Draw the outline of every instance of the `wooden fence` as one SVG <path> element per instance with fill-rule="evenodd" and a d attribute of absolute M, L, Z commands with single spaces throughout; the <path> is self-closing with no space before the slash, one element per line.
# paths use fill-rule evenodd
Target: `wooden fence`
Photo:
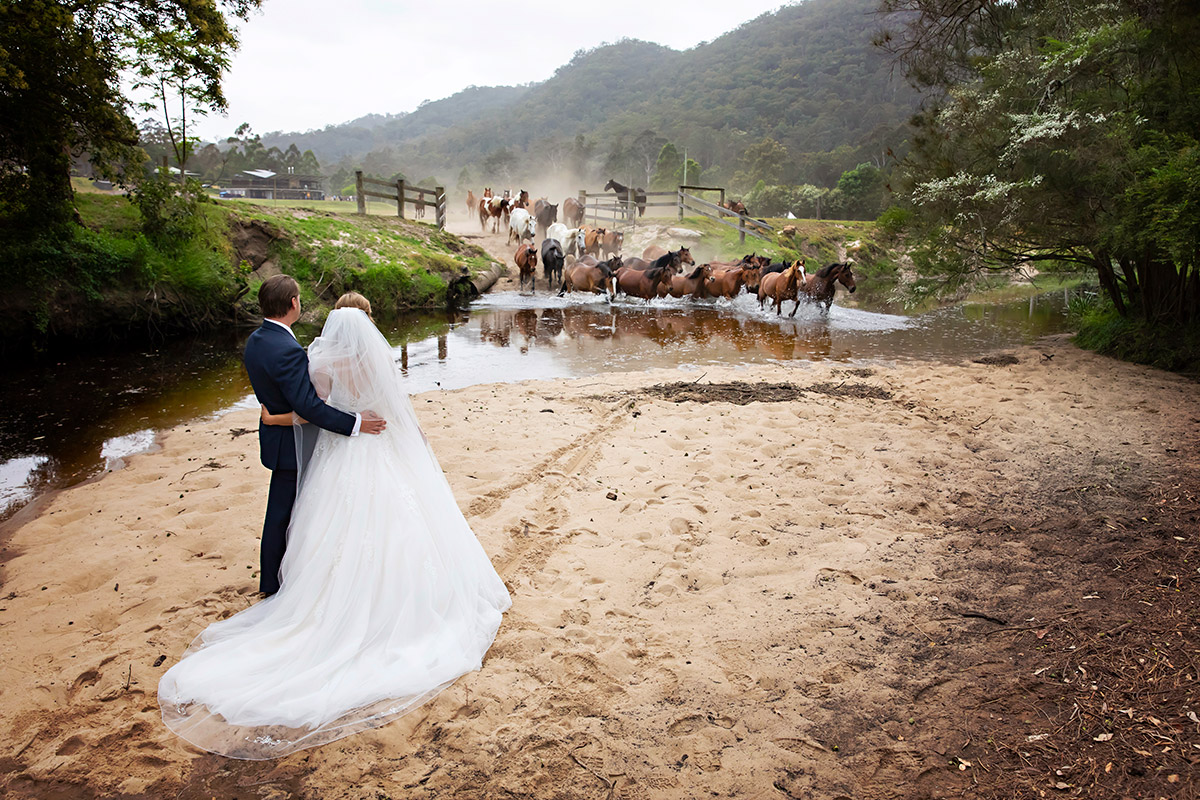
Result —
<path fill-rule="evenodd" d="M 438 229 L 445 229 L 447 201 L 444 186 L 431 189 L 408 185 L 404 179 L 391 183 L 363 177 L 363 171 L 356 171 L 356 188 L 357 210 L 359 214 L 366 214 L 366 197 L 373 197 L 396 202 L 397 214 L 401 219 L 407 218 L 405 206 L 410 204 L 414 207 L 415 215 L 423 217 L 425 208 L 432 205 L 435 212 L 435 221 Z M 384 187 L 390 191 L 384 192 L 366 190 L 365 185 Z"/>
<path fill-rule="evenodd" d="M 646 217 L 676 216 L 680 221 L 688 214 L 697 214 L 710 218 L 739 231 L 739 242 L 744 244 L 747 235 L 771 242 L 772 226 L 759 220 L 725 209 L 721 204 L 725 199 L 725 189 L 721 187 L 711 187 L 683 185 L 675 191 L 661 192 L 646 192 Z M 638 205 L 635 199 L 623 200 L 611 192 L 589 192 L 581 189 L 577 198 L 584 209 L 584 224 L 618 227 L 635 226 L 638 219 Z M 692 193 L 701 191 L 720 192 L 720 202 L 715 204 Z M 670 215 L 656 214 L 649 209 L 670 208 L 676 212 Z"/>

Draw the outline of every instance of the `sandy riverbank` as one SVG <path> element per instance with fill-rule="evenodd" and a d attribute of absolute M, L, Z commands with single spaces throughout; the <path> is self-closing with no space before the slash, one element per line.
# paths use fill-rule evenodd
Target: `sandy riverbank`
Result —
<path fill-rule="evenodd" d="M 162 728 L 155 696 L 158 678 L 204 626 L 251 603 L 268 473 L 257 462 L 254 413 L 239 412 L 167 433 L 161 449 L 98 481 L 62 493 L 6 540 L 0 618 L 0 789 L 15 797 L 641 797 L 934 797 L 971 785 L 992 756 L 970 737 L 990 712 L 978 704 L 1033 671 L 993 629 L 1021 627 L 1041 607 L 1046 618 L 1117 601 L 1121 583 L 1090 582 L 1086 545 L 1161 512 L 1148 499 L 1194 478 L 1200 400 L 1193 382 L 1097 357 L 1055 339 L 1015 352 L 1016 364 L 907 364 L 854 369 L 835 363 L 712 369 L 681 403 L 653 388 L 699 375 L 666 371 L 476 387 L 414 397 L 415 406 L 461 505 L 515 600 L 483 667 L 401 722 L 273 763 L 231 762 L 197 752 Z M 792 385 L 804 391 L 794 400 L 785 391 L 704 388 L 731 381 Z"/>

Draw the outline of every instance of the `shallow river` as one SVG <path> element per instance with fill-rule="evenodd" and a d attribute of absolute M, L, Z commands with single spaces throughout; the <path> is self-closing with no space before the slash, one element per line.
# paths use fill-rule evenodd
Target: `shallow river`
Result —
<path fill-rule="evenodd" d="M 795 360 L 888 361 L 904 359 L 963 360 L 1065 330 L 1065 295 L 1059 292 L 1009 304 L 955 306 L 908 318 L 834 305 L 827 317 L 811 306 L 802 306 L 793 319 L 765 312 L 748 296 L 715 305 L 668 299 L 652 303 L 623 299 L 611 305 L 600 298 L 532 296 L 503 292 L 484 296 L 465 313 L 408 316 L 382 325 L 412 393 L 534 378 L 579 377 L 601 372 L 669 368 L 696 370 L 712 364 L 744 364 Z M 248 329 L 230 335 L 104 355 L 81 355 L 15 372 L 0 389 L 0 520 L 46 491 L 68 486 L 120 465 L 124 457 L 153 448 L 158 431 L 226 412 L 234 407 L 256 407 L 239 355 Z M 297 327 L 298 337 L 306 344 L 319 331 Z"/>

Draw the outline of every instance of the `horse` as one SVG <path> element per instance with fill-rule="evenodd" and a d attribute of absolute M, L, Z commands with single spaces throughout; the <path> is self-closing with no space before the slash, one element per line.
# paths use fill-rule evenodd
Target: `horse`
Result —
<path fill-rule="evenodd" d="M 619 199 L 627 206 L 631 200 L 636 204 L 639 217 L 644 216 L 647 201 L 647 197 L 645 189 L 628 187 L 610 179 L 604 187 L 604 191 L 614 191 Z"/>
<path fill-rule="evenodd" d="M 677 298 L 688 296 L 698 299 L 706 297 L 707 282 L 712 273 L 711 267 L 707 264 L 695 267 L 688 275 L 673 275 L 670 280 L 668 292 L 672 296 Z"/>
<path fill-rule="evenodd" d="M 603 244 L 603 238 L 607 231 L 603 228 L 597 228 L 593 229 L 583 228 L 585 235 L 585 244 L 584 253 L 588 255 L 600 256 Z"/>
<path fill-rule="evenodd" d="M 600 250 L 602 254 L 608 257 L 619 254 L 623 246 L 623 240 L 624 234 L 620 231 L 604 231 L 600 240 Z"/>
<path fill-rule="evenodd" d="M 694 266 L 695 262 L 688 248 L 681 247 L 678 251 L 666 252 L 653 261 L 636 258 L 630 258 L 625 261 L 625 266 L 635 269 L 647 270 L 662 266 L 669 266 L 673 271 L 677 271 L 685 264 Z"/>
<path fill-rule="evenodd" d="M 560 243 L 556 239 L 547 238 L 542 242 L 541 249 L 544 276 L 551 287 L 556 283 L 561 283 L 563 279 L 564 254 Z"/>
<path fill-rule="evenodd" d="M 790 316 L 794 316 L 800 302 L 797 298 L 801 272 L 800 261 L 794 261 L 792 265 L 781 272 L 774 272 L 763 274 L 759 285 L 758 298 L 761 306 L 767 298 L 773 299 L 777 311 L 777 315 L 781 314 L 783 300 L 791 299 L 796 304 Z"/>
<path fill-rule="evenodd" d="M 642 253 L 641 259 L 648 261 L 652 261 L 660 257 L 668 252 L 668 250 L 658 245 L 648 245 Z"/>
<path fill-rule="evenodd" d="M 537 222 L 537 227 L 539 234 L 545 237 L 546 232 L 550 225 L 557 221 L 558 217 L 558 204 L 550 204 L 543 198 L 536 201 L 534 208 L 534 216 Z"/>
<path fill-rule="evenodd" d="M 610 300 L 616 291 L 616 272 L 623 266 L 620 257 L 615 256 L 609 260 L 592 264 L 580 261 L 564 270 L 564 277 L 559 297 L 568 292 L 576 291 L 606 294 Z M 584 259 L 593 259 L 589 255 Z"/>
<path fill-rule="evenodd" d="M 731 299 L 736 296 L 742 287 L 746 285 L 747 269 L 741 266 L 725 269 L 713 269 L 710 264 L 710 275 L 704 288 L 707 296 L 717 298 L 722 297 Z"/>
<path fill-rule="evenodd" d="M 414 218 L 419 219 L 424 219 L 426 212 L 426 204 L 423 193 L 418 192 L 415 199 L 414 206 Z"/>
<path fill-rule="evenodd" d="M 467 195 L 466 203 L 468 215 L 474 213 L 477 207 L 478 200 L 472 190 L 468 190 Z"/>
<path fill-rule="evenodd" d="M 511 212 L 509 223 L 508 241 L 511 243 L 514 238 L 519 242 L 526 238 L 534 240 L 534 220 L 526 209 L 519 208 Z"/>
<path fill-rule="evenodd" d="M 563 216 L 564 222 L 569 226 L 578 228 L 582 226 L 585 211 L 585 207 L 575 197 L 568 197 L 562 202 Z"/>
<path fill-rule="evenodd" d="M 669 285 L 671 270 L 666 267 L 660 267 L 648 270 L 641 270 L 622 267 L 617 272 L 617 285 L 619 291 L 632 296 L 639 297 L 648 301 L 659 295 L 659 287 L 665 284 Z"/>
<path fill-rule="evenodd" d="M 518 208 L 527 208 L 529 204 L 529 196 L 527 190 L 520 190 L 516 199 L 511 201 L 511 207 L 515 209 Z"/>
<path fill-rule="evenodd" d="M 490 196 L 485 193 L 485 197 L 479 201 L 479 211 L 482 230 L 486 231 L 489 218 L 493 221 L 493 233 L 498 233 L 499 224 L 502 216 L 507 225 L 509 216 L 509 201 L 505 198 L 499 198 Z"/>
<path fill-rule="evenodd" d="M 525 279 L 529 277 L 531 292 L 535 291 L 535 282 L 538 253 L 532 243 L 522 243 L 514 254 L 514 260 L 519 270 L 519 290 L 523 290 Z"/>
<path fill-rule="evenodd" d="M 742 201 L 732 199 L 721 204 L 722 207 L 736 214 L 744 216 L 749 216 L 747 209 Z"/>
<path fill-rule="evenodd" d="M 584 254 L 585 236 L 580 228 L 570 229 L 564 224 L 558 221 L 547 227 L 546 238 L 556 239 L 562 244 L 566 255 L 573 255 L 577 258 Z"/>
<path fill-rule="evenodd" d="M 833 263 L 824 267 L 808 278 L 806 282 L 801 286 L 801 290 L 809 301 L 824 305 L 824 311 L 828 313 L 835 295 L 836 288 L 835 283 L 841 283 L 851 293 L 856 292 L 856 282 L 853 275 L 850 263 Z"/>

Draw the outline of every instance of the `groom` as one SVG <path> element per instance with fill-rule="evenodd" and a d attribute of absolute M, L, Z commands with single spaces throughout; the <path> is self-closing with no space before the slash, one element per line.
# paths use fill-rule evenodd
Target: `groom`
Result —
<path fill-rule="evenodd" d="M 309 377 L 307 355 L 289 327 L 300 318 L 299 286 L 294 279 L 286 275 L 276 275 L 263 282 L 257 294 L 264 322 L 246 341 L 244 363 L 257 399 L 272 415 L 291 411 L 323 429 L 342 435 L 379 434 L 386 428 L 386 421 L 367 415 L 349 414 L 328 406 L 318 397 Z M 293 430 L 291 426 L 267 425 L 259 423 L 260 456 L 262 464 L 272 471 L 260 553 L 260 591 L 269 596 L 279 590 L 279 572 L 286 545 L 286 535 L 297 490 L 297 457 Z"/>

